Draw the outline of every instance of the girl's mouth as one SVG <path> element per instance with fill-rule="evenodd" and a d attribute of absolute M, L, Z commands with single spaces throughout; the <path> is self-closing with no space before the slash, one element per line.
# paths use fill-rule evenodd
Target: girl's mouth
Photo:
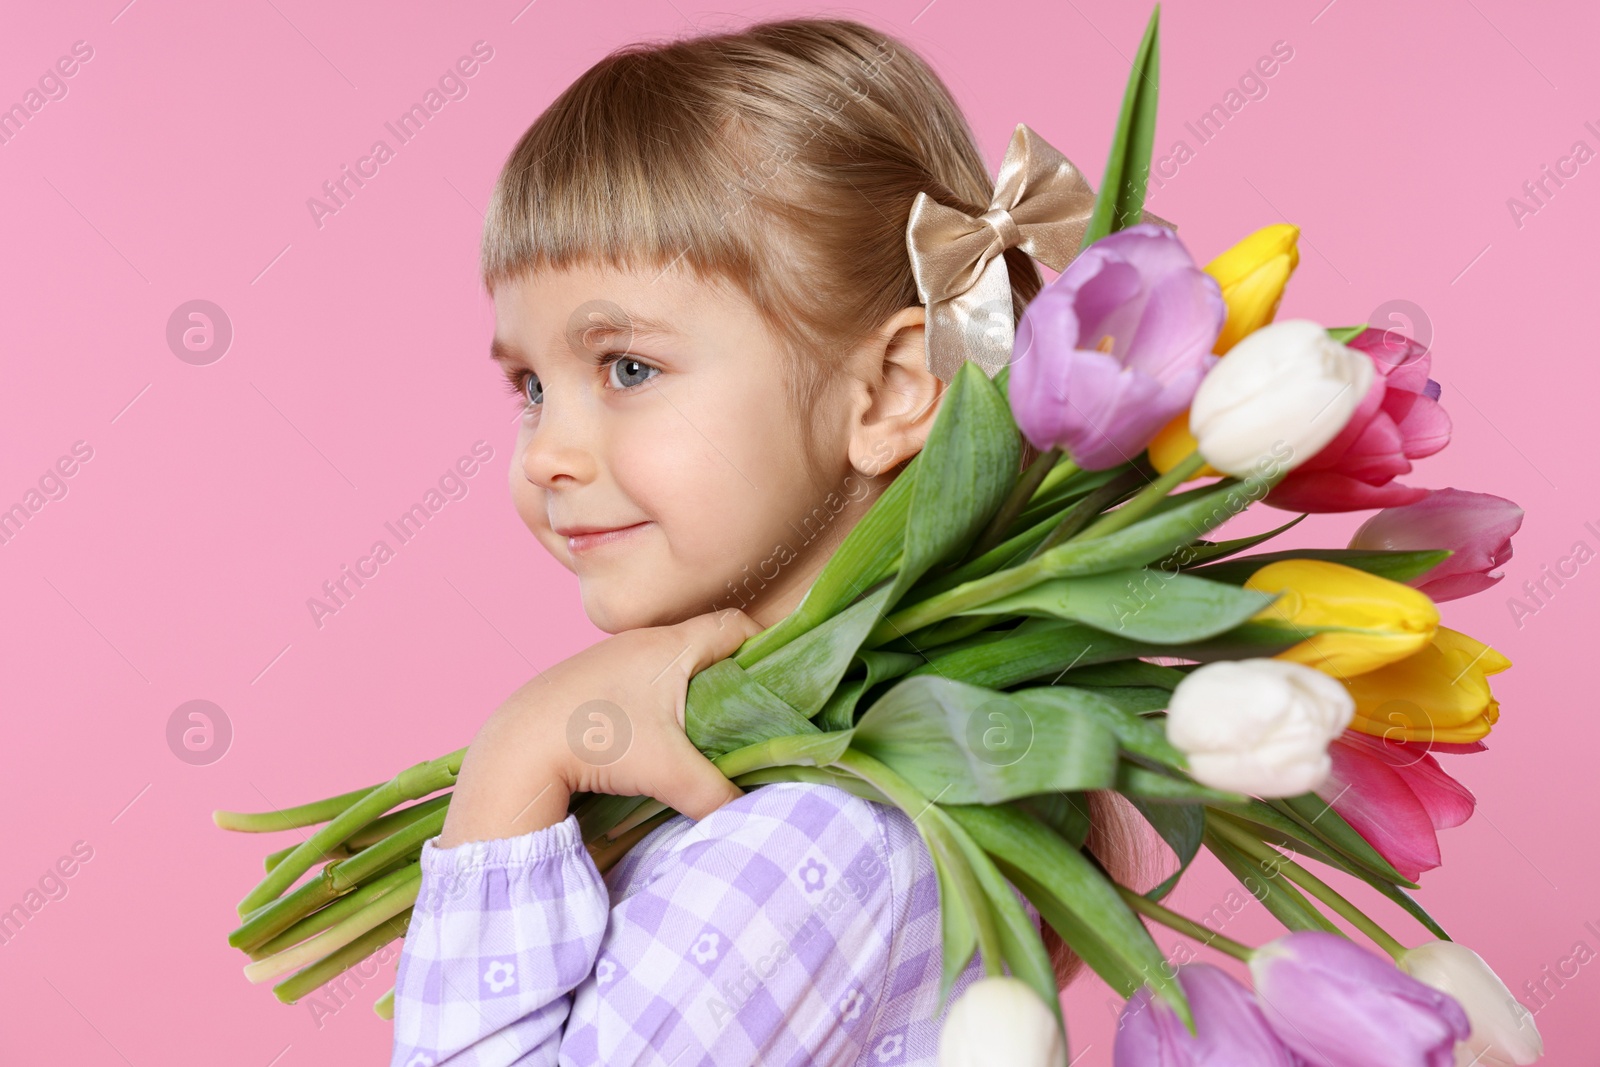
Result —
<path fill-rule="evenodd" d="M 625 540 L 652 524 L 648 520 L 627 526 L 607 528 L 578 526 L 556 529 L 557 534 L 566 538 L 569 551 L 574 556 Z"/>

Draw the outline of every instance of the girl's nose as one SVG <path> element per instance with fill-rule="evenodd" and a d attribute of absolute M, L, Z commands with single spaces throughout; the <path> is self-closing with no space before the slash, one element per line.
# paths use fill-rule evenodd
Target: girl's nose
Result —
<path fill-rule="evenodd" d="M 583 414 L 568 404 L 564 410 L 547 394 L 537 424 L 528 438 L 521 459 L 525 476 L 530 482 L 546 490 L 568 488 L 587 483 L 593 479 L 596 468 L 594 454 L 588 446 Z"/>

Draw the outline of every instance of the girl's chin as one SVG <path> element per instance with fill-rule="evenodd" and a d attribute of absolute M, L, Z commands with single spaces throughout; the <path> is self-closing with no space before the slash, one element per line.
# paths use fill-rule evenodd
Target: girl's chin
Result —
<path fill-rule="evenodd" d="M 609 589 L 601 590 L 583 589 L 583 608 L 591 623 L 604 632 L 611 634 L 648 627 L 671 625 L 710 611 L 712 605 L 684 604 L 671 597 L 652 597 L 647 593 L 642 595 L 636 591 Z"/>

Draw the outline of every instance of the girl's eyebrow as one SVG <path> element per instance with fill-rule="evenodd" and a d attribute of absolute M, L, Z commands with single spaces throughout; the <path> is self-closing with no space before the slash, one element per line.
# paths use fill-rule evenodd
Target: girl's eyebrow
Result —
<path fill-rule="evenodd" d="M 600 310 L 591 310 L 584 319 L 571 322 L 566 333 L 566 340 L 571 348 L 579 350 L 605 347 L 619 338 L 628 342 L 644 339 L 662 339 L 683 340 L 685 336 L 682 331 L 662 320 L 653 319 L 618 309 L 617 313 Z M 491 341 L 489 355 L 491 360 L 502 364 L 518 362 L 521 358 L 519 351 L 511 344 L 494 337 Z"/>

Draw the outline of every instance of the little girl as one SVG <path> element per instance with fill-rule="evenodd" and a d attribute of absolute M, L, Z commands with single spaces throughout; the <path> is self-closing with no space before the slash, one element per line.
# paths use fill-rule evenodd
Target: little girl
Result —
<path fill-rule="evenodd" d="M 744 794 L 695 749 L 682 730 L 687 680 L 795 608 L 837 544 L 926 439 L 945 383 L 929 369 L 923 308 L 907 254 L 907 218 L 918 193 L 979 216 L 995 191 L 967 124 L 939 77 L 902 45 L 853 21 L 800 19 L 614 53 L 583 74 L 528 129 L 499 176 L 484 236 L 483 275 L 496 309 L 492 354 L 525 404 L 509 483 L 518 512 L 542 545 L 578 576 L 585 613 L 613 637 L 541 673 L 517 691 L 481 727 L 465 757 L 444 828 L 421 852 L 422 882 L 397 973 L 393 1067 L 532 1064 L 931 1065 L 942 1019 L 938 881 L 912 818 L 829 785 L 773 783 Z M 573 792 L 652 796 L 680 813 L 649 833 L 603 877 L 568 810 Z M 1096 797 L 1090 848 L 1125 883 L 1133 856 L 1116 808 Z M 1006 250 L 1014 316 L 1040 291 L 1041 278 L 1026 253 Z M 1079 962 L 1045 929 L 1061 985 Z M 956 982 L 950 1001 L 983 972 L 976 957 Z"/>

